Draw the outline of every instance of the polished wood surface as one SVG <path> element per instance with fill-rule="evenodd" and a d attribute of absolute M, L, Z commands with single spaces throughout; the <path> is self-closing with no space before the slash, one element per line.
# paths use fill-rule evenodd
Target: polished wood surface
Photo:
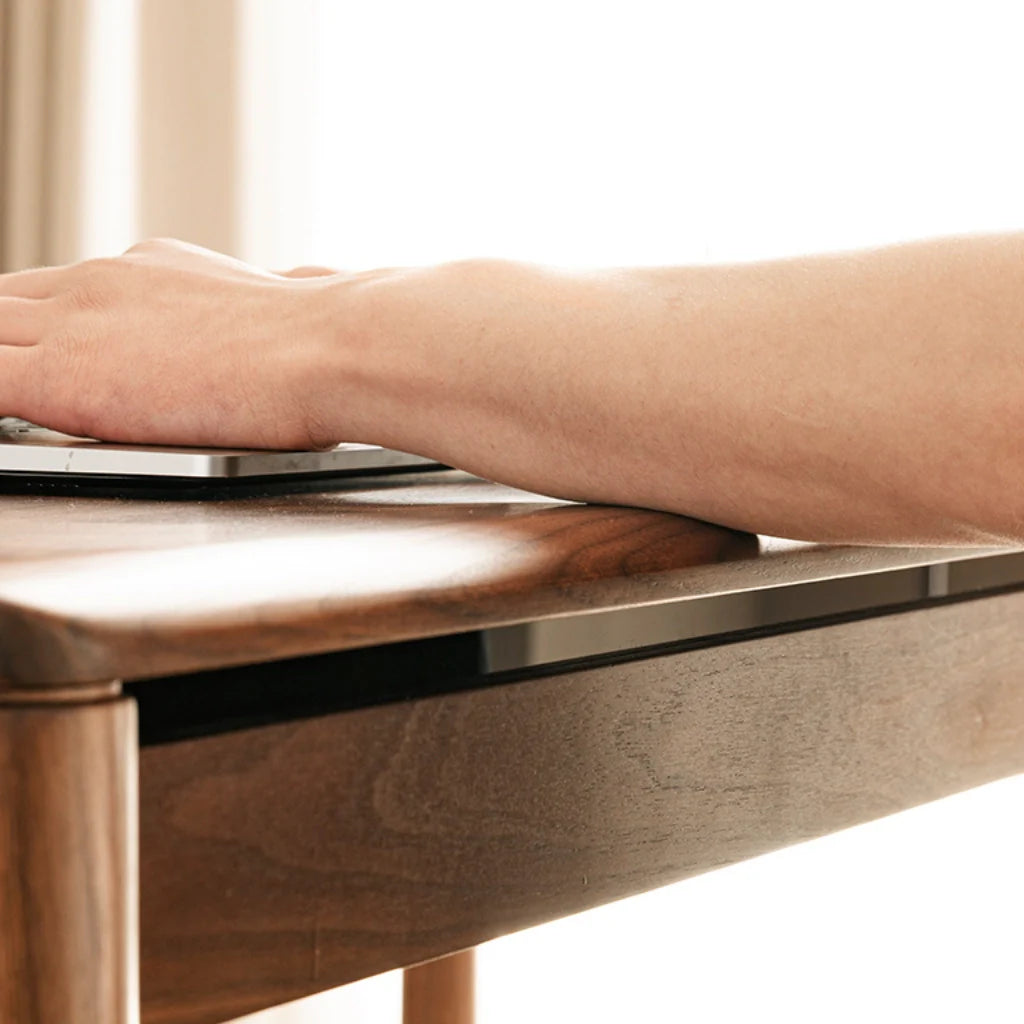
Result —
<path fill-rule="evenodd" d="M 616 608 L 787 582 L 801 582 L 978 554 L 952 549 L 839 548 L 762 541 L 698 521 L 637 509 L 567 504 L 494 484 L 454 471 L 357 482 L 327 493 L 204 502 L 119 499 L 0 496 L 0 689 L 148 677 L 454 633 L 596 609 Z"/>
<path fill-rule="evenodd" d="M 357 648 L 378 667 L 358 703 L 270 705 L 265 725 L 224 713 L 141 751 L 142 1006 L 144 1024 L 210 1024 L 389 969 L 425 963 L 496 936 L 1024 769 L 1022 594 L 1013 593 L 757 639 L 716 638 L 716 646 L 512 683 L 472 677 L 460 692 L 376 687 L 400 644 L 521 622 L 535 623 L 598 609 L 620 609 L 951 561 L 978 566 L 977 551 L 829 548 L 760 539 L 654 511 L 564 504 L 451 472 L 349 484 L 327 493 L 199 502 L 3 496 L 0 544 L 0 1024 L 120 1024 L 133 1020 L 135 720 L 112 680 L 125 679 L 145 710 L 155 693 L 198 696 L 207 685 L 235 700 L 259 673 L 301 672 L 288 690 L 315 686 L 319 660 L 299 656 Z M 1000 576 L 982 573 L 985 588 L 1022 585 L 1017 563 Z M 434 673 L 442 683 L 460 667 L 445 660 Z M 241 665 L 229 689 L 218 666 Z"/>
<path fill-rule="evenodd" d="M 134 704 L 128 700 L 108 700 L 86 705 L 0 705 L 0 1021 L 7 1024 L 132 1024 L 138 1021 L 136 754 Z"/>
<path fill-rule="evenodd" d="M 673 516 L 632 509 L 564 504 L 452 472 L 357 485 L 331 493 L 213 502 L 163 502 L 108 499 L 0 498 L 5 532 L 0 537 L 0 686 L 54 685 L 110 678 L 137 678 L 450 633 L 599 605 L 659 599 L 659 574 L 757 554 L 756 538 Z"/>
<path fill-rule="evenodd" d="M 422 962 L 521 929 L 1024 770 L 1024 594 L 1019 592 L 684 652 L 636 662 L 403 702 L 142 749 L 141 770 L 143 1006 L 149 1024 L 207 1024 L 393 968 Z"/>
<path fill-rule="evenodd" d="M 403 1024 L 474 1024 L 475 1012 L 475 953 L 471 948 L 406 970 L 403 975 Z"/>

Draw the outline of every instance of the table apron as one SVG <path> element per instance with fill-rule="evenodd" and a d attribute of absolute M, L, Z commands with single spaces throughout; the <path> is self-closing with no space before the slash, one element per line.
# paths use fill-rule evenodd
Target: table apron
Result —
<path fill-rule="evenodd" d="M 1024 770 L 1024 592 L 1005 594 L 503 685 L 384 705 L 145 748 L 141 752 L 142 962 L 143 1020 L 163 1024 L 208 1024 L 397 967 L 404 966 L 906 808 Z"/>

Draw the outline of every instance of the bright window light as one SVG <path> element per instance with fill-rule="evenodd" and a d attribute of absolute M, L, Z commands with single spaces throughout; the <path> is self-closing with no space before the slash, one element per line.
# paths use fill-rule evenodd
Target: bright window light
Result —
<path fill-rule="evenodd" d="M 315 5 L 313 152 L 302 187 L 314 214 L 305 234 L 307 260 L 354 268 L 490 255 L 572 265 L 675 263 L 755 258 L 874 244 L 920 236 L 1024 227 L 1024 135 L 1017 127 L 1024 75 L 1015 4 L 864 0 L 856 5 L 804 0 L 688 2 L 677 0 L 501 0 L 375 0 L 374 4 L 323 0 Z"/>

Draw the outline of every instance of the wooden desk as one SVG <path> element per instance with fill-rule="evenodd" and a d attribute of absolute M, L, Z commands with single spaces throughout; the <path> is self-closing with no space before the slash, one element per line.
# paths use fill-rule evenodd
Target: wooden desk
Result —
<path fill-rule="evenodd" d="M 0 551 L 0 1020 L 7 1024 L 121 1024 L 138 1019 L 155 1024 L 211 1023 L 377 973 L 470 947 L 493 937 L 1024 770 L 1024 556 L 1020 552 L 829 548 L 764 540 L 660 513 L 556 503 L 453 473 L 353 485 L 331 493 L 208 503 L 3 497 Z"/>

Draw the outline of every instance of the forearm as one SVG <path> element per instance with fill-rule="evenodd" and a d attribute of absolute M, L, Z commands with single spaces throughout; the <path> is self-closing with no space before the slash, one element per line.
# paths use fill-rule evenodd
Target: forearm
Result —
<path fill-rule="evenodd" d="M 735 266 L 563 273 L 510 263 L 477 261 L 434 268 L 290 279 L 182 243 L 147 242 L 114 259 L 0 275 L 0 410 L 74 434 L 139 443 L 289 448 L 338 440 L 370 441 L 422 453 L 496 479 L 560 496 L 665 509 L 748 530 L 810 539 L 873 542 L 1024 542 L 1024 448 L 1023 443 L 1024 235 L 942 241 L 857 254 Z"/>
<path fill-rule="evenodd" d="M 505 482 L 563 497 L 661 508 L 756 532 L 834 541 L 972 543 L 1024 539 L 1024 450 L 1020 441 L 1024 326 L 1024 237 L 944 240 L 865 253 L 748 265 L 572 274 L 488 261 L 368 276 L 344 300 L 365 310 L 355 356 L 342 362 L 345 400 L 322 418 L 327 429 L 423 453 Z"/>

